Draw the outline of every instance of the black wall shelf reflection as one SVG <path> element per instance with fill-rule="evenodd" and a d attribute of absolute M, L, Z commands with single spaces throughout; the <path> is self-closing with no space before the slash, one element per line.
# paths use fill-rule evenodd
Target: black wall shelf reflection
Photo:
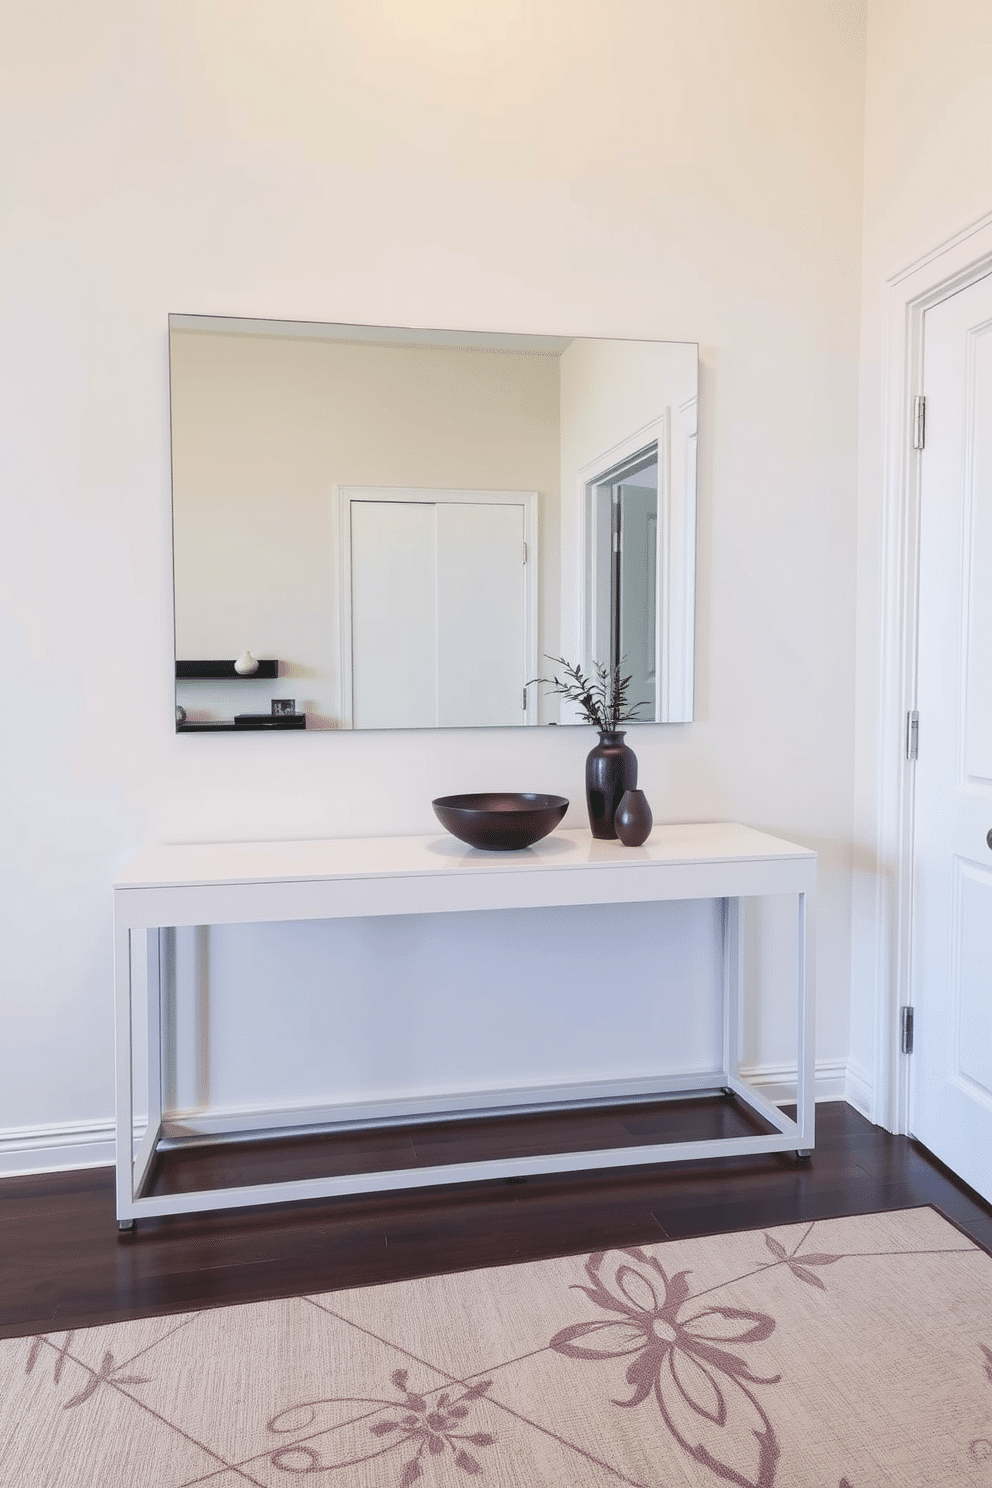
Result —
<path fill-rule="evenodd" d="M 255 714 L 236 715 L 233 720 L 201 721 L 177 721 L 176 732 L 226 732 L 298 730 L 306 728 L 306 713 L 277 715 Z"/>
<path fill-rule="evenodd" d="M 244 676 L 235 671 L 235 661 L 231 660 L 176 660 L 176 680 L 207 679 L 219 680 L 224 679 L 247 681 L 258 679 L 272 679 L 278 677 L 279 661 L 274 659 L 259 659 L 256 671 Z"/>

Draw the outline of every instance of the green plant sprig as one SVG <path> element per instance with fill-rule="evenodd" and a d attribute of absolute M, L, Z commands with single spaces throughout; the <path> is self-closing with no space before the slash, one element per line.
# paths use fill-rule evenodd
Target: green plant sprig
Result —
<path fill-rule="evenodd" d="M 587 677 L 578 665 L 572 665 L 563 658 L 547 657 L 563 670 L 563 677 L 556 672 L 552 678 L 538 678 L 534 681 L 550 688 L 553 695 L 564 697 L 581 709 L 584 721 L 604 732 L 613 732 L 621 723 L 640 721 L 637 716 L 638 710 L 647 705 L 645 699 L 631 705 L 628 698 L 633 675 L 621 675 L 620 665 L 608 667 L 597 661 L 592 662 L 596 678 Z"/>

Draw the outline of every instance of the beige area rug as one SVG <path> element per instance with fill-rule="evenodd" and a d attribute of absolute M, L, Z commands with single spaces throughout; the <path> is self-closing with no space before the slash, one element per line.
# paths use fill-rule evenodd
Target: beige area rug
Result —
<path fill-rule="evenodd" d="M 818 1488 L 971 1484 L 992 1488 L 992 1258 L 929 1208 L 655 1245 L 0 1342 L 0 1480 L 5 1488 L 207 1488 L 325 1484 L 332 1488 L 588 1488 L 748 1485 Z"/>

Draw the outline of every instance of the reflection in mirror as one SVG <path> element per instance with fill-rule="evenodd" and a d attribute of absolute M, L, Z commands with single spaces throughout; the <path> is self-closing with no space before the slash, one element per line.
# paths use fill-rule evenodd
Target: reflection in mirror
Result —
<path fill-rule="evenodd" d="M 505 726 L 576 721 L 534 682 L 547 656 L 624 662 L 634 674 L 645 721 L 688 721 L 692 715 L 697 351 L 693 344 L 428 331 L 172 315 L 170 319 L 177 730 Z M 260 663 L 249 676 L 233 670 L 246 651 Z"/>

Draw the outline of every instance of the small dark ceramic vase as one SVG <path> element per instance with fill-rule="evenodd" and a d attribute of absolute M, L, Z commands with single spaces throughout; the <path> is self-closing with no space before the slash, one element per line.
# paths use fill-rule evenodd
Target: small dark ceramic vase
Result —
<path fill-rule="evenodd" d="M 643 791 L 636 789 L 626 791 L 615 814 L 616 835 L 625 846 L 636 847 L 644 843 L 651 832 L 653 821 L 651 810 Z"/>
<path fill-rule="evenodd" d="M 621 731 L 601 731 L 599 742 L 588 754 L 586 764 L 586 792 L 591 832 L 594 838 L 615 840 L 617 836 L 614 818 L 624 793 L 635 788 L 637 781 L 637 760 L 633 750 L 624 743 L 625 733 Z"/>

